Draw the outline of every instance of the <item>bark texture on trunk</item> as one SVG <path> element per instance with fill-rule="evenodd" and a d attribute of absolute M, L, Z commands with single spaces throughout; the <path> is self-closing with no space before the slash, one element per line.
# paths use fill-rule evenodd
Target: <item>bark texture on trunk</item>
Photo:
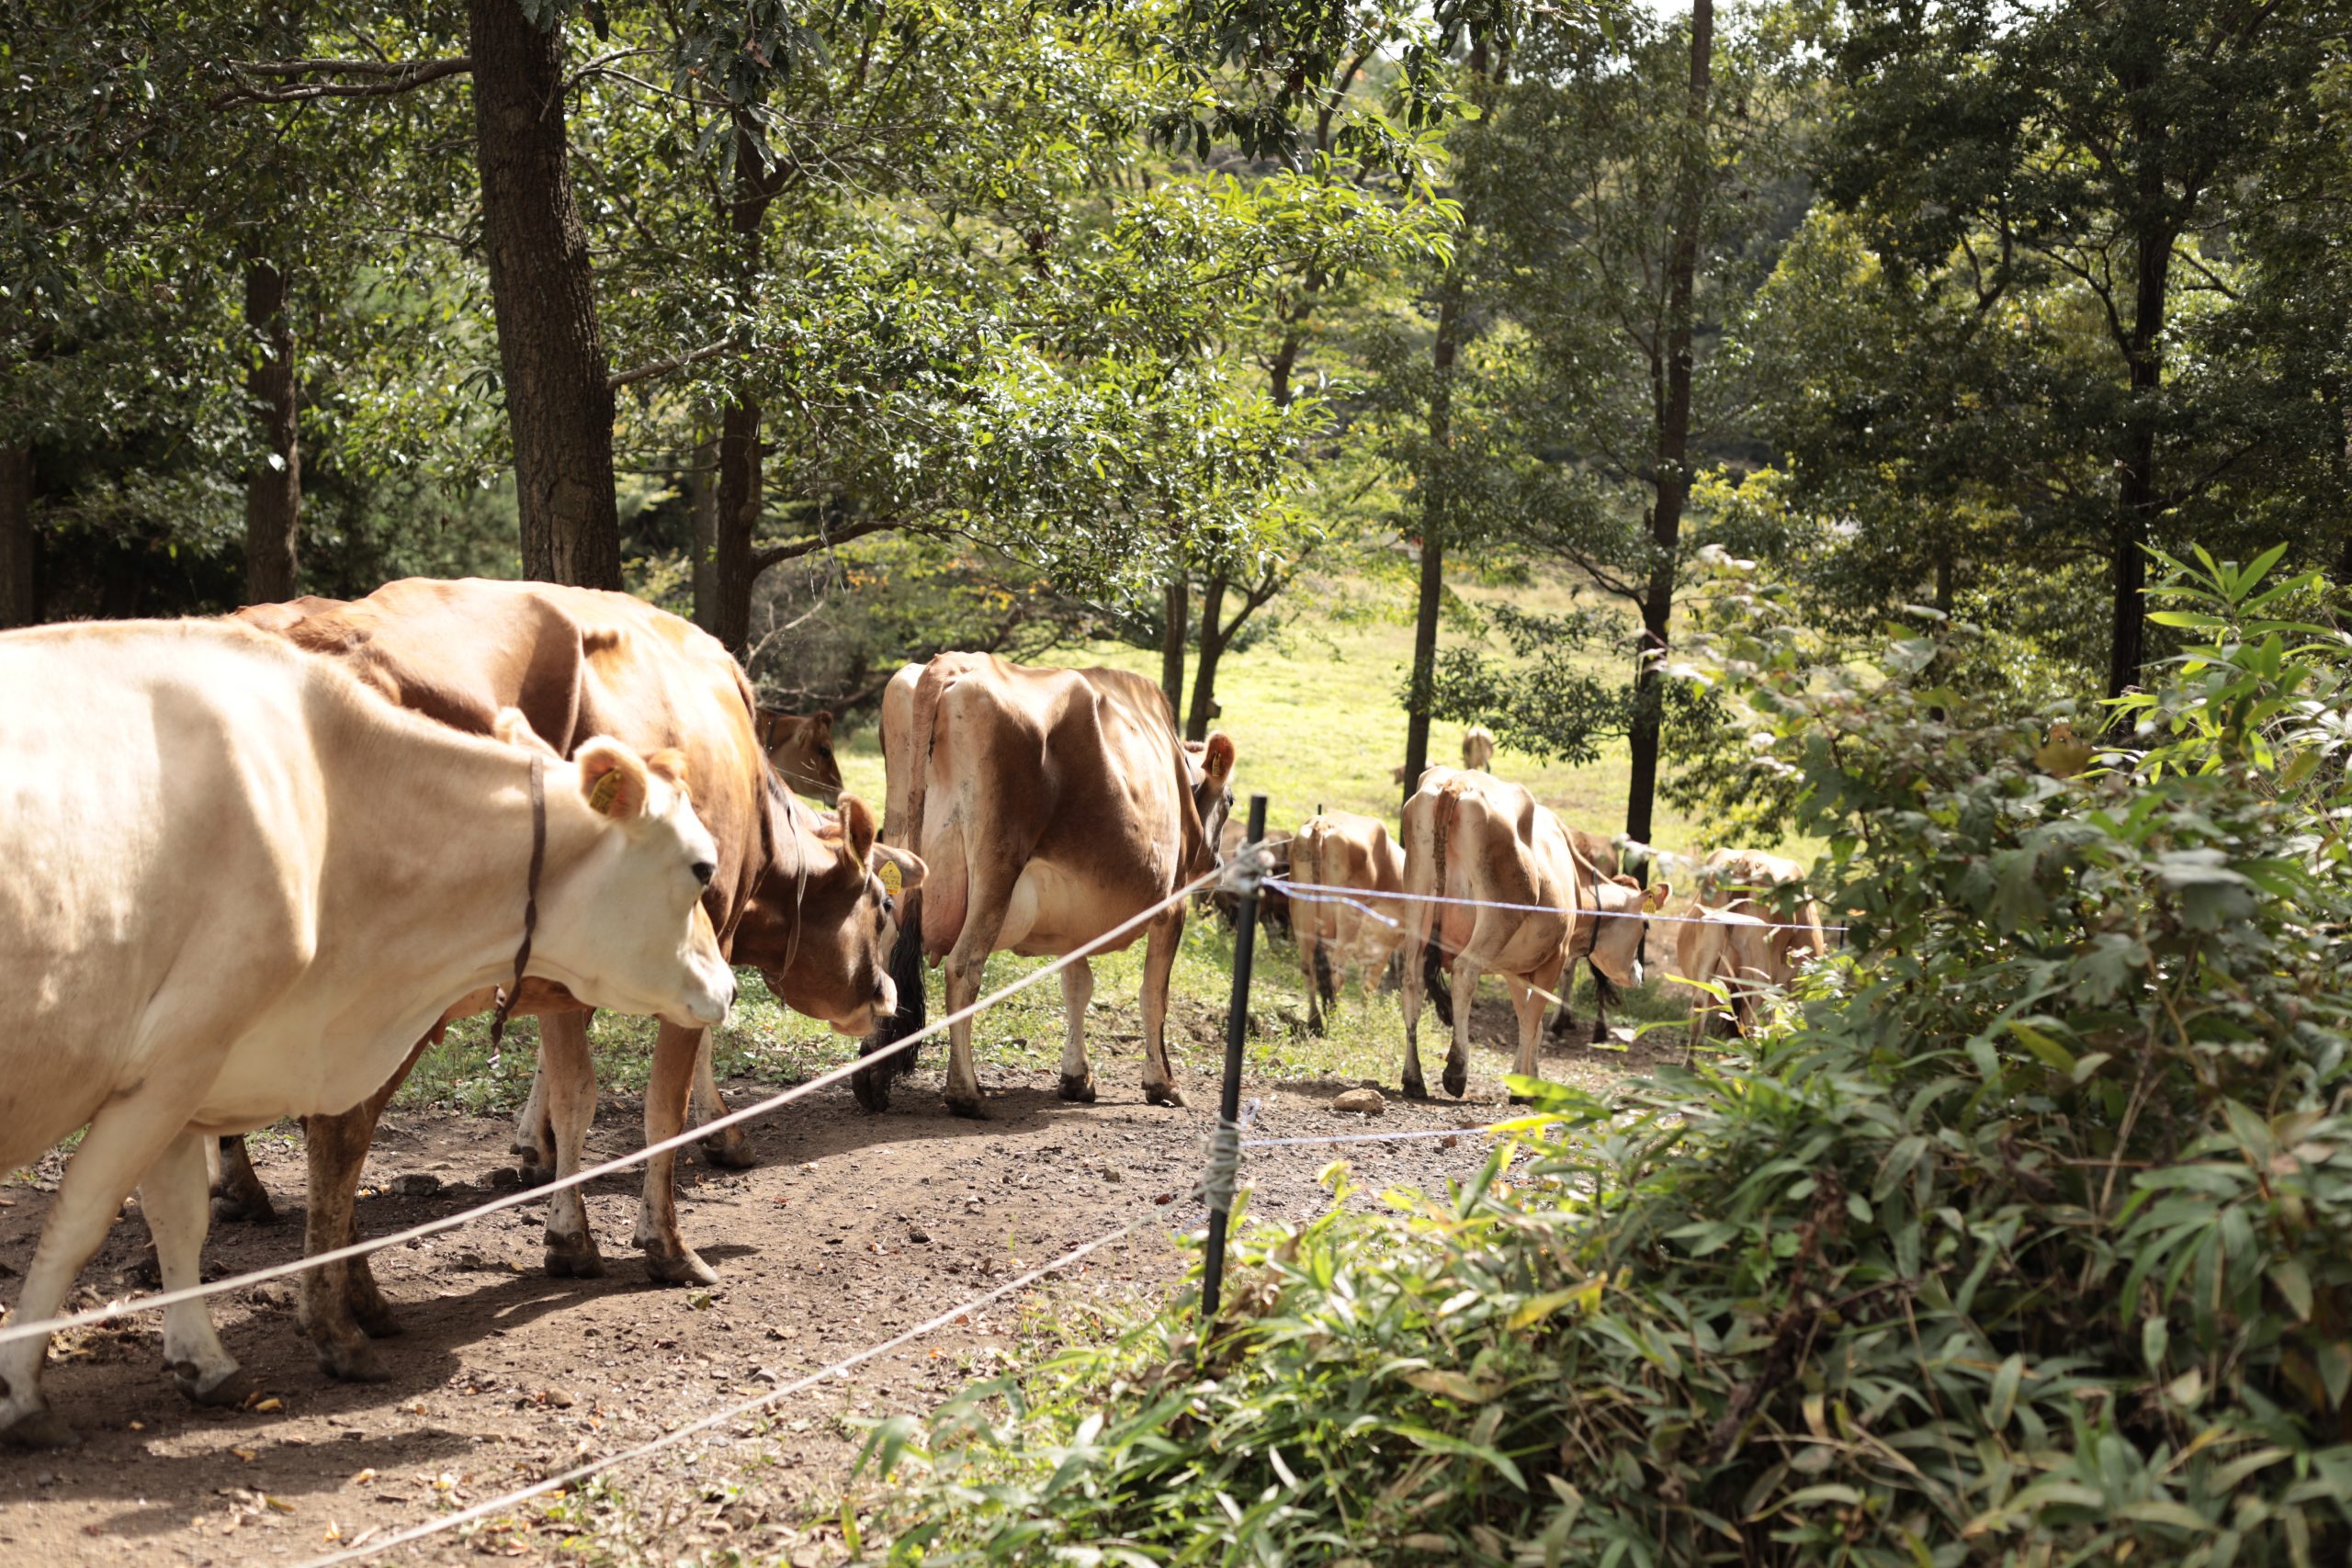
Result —
<path fill-rule="evenodd" d="M 1458 271 L 1450 269 L 1442 284 L 1432 350 L 1433 378 L 1427 425 L 1433 463 L 1423 496 L 1419 571 L 1402 795 L 1408 800 L 1428 763 L 1435 658 L 1442 594 L 1446 516 L 1450 498 L 1451 391 L 1461 332 L 1464 284 Z"/>
<path fill-rule="evenodd" d="M 760 405 L 740 400 L 724 409 L 719 443 L 716 530 L 711 574 L 715 617 L 707 628 L 740 660 L 748 654 L 752 589 L 755 577 L 753 546 L 762 503 L 763 472 L 760 456 Z"/>
<path fill-rule="evenodd" d="M 691 574 L 695 622 L 700 628 L 714 635 L 718 615 L 715 565 L 718 500 L 717 481 L 718 445 L 716 439 L 698 441 L 691 455 L 692 471 L 685 481 L 692 538 Z"/>
<path fill-rule="evenodd" d="M 33 456 L 30 443 L 0 444 L 0 628 L 36 625 L 42 619 L 38 578 L 40 550 L 33 522 Z"/>
<path fill-rule="evenodd" d="M 2137 682 L 2144 660 L 2146 547 L 2154 538 L 2163 502 L 2156 486 L 2156 401 L 2163 379 L 2165 298 L 2175 235 L 2170 225 L 2153 221 L 2137 242 L 2134 315 L 2128 350 L 2131 392 L 2120 463 L 2111 596 L 2111 637 L 2108 694 L 2114 697 Z"/>
<path fill-rule="evenodd" d="M 514 0 L 469 0 L 468 10 L 484 236 L 514 454 L 524 572 L 531 578 L 617 590 L 621 578 L 612 439 L 614 400 L 596 310 L 588 247 L 568 174 L 560 29 L 539 29 Z"/>
<path fill-rule="evenodd" d="M 1694 0 L 1683 165 L 1668 254 L 1664 391 L 1658 412 L 1654 507 L 1649 520 L 1655 563 L 1642 602 L 1643 636 L 1634 717 L 1629 736 L 1630 771 L 1626 833 L 1637 844 L 1650 842 L 1659 768 L 1664 693 L 1663 656 L 1667 649 L 1679 557 L 1679 532 L 1690 480 L 1689 450 L 1693 367 L 1693 318 L 1700 226 L 1703 205 L 1713 24 L 1713 0 Z"/>
<path fill-rule="evenodd" d="M 1228 628 L 1223 621 L 1223 606 L 1228 584 L 1224 573 L 1212 573 L 1205 585 L 1199 625 L 1199 649 L 1189 709 L 1185 721 L 1185 739 L 1204 741 L 1215 716 L 1215 682 L 1222 654 L 1239 623 Z"/>
<path fill-rule="evenodd" d="M 1189 584 L 1180 572 L 1164 586 L 1160 684 L 1169 703 L 1171 719 L 1182 712 L 1187 637 L 1189 632 Z"/>
<path fill-rule="evenodd" d="M 249 604 L 275 603 L 293 598 L 299 592 L 299 536 L 302 496 L 294 346 L 286 271 L 263 255 L 249 252 L 245 259 L 244 323 L 248 333 L 246 389 L 263 437 L 263 455 L 248 476 L 245 513 L 245 598 Z"/>

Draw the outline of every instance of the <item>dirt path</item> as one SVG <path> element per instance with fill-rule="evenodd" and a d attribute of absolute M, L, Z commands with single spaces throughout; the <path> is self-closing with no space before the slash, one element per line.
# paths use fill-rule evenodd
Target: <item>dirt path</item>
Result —
<path fill-rule="evenodd" d="M 86 1442 L 63 1453 L 0 1452 L 0 1564 L 301 1562 L 621 1450 L 883 1339 L 1135 1217 L 1147 1224 L 1063 1277 L 750 1416 L 462 1540 L 453 1533 L 390 1560 L 454 1562 L 487 1553 L 553 1562 L 591 1530 L 611 1559 L 670 1561 L 723 1551 L 814 1563 L 839 1536 L 827 1518 L 863 1438 L 853 1420 L 923 1408 L 1008 1362 L 1026 1305 L 1064 1324 L 1175 1281 L 1183 1265 L 1172 1235 L 1201 1221 L 1191 1195 L 1213 1109 L 1214 1081 L 1190 1073 L 1192 1106 L 1180 1111 L 1142 1105 L 1132 1056 L 1104 1049 L 1095 1063 L 1102 1101 L 1084 1108 L 1056 1100 L 1051 1074 L 983 1074 L 993 1115 L 979 1123 L 946 1115 L 932 1066 L 901 1084 L 892 1113 L 859 1115 L 842 1085 L 750 1125 L 760 1165 L 741 1173 L 681 1162 L 684 1231 L 724 1280 L 711 1292 L 647 1286 L 629 1237 L 637 1204 L 634 1177 L 593 1184 L 588 1203 L 611 1272 L 597 1280 L 551 1280 L 539 1271 L 544 1207 L 537 1203 L 376 1256 L 377 1274 L 407 1331 L 386 1347 L 392 1382 L 342 1384 L 321 1374 L 294 1320 L 290 1281 L 254 1287 L 214 1303 L 226 1345 L 266 1385 L 255 1409 L 198 1411 L 171 1393 L 152 1320 L 75 1335 L 52 1352 L 47 1392 Z M 484 1201 L 511 1131 L 503 1119 L 413 1113 L 388 1118 L 368 1168 L 362 1231 L 377 1235 Z M 1303 1219 L 1329 1200 L 1314 1174 L 1346 1152 L 1367 1187 L 1442 1184 L 1478 1168 L 1484 1139 L 1252 1151 L 1257 1214 Z M 1471 1125 L 1498 1114 L 1507 1009 L 1479 1008 L 1480 1058 L 1467 1103 L 1391 1104 L 1371 1123 L 1329 1110 L 1343 1083 L 1251 1083 L 1267 1136 Z M 215 1227 L 207 1273 L 230 1274 L 292 1256 L 300 1247 L 300 1149 L 279 1143 L 255 1151 L 282 1213 L 276 1224 Z M 28 1262 L 59 1166 L 54 1157 L 0 1193 L 0 1279 L 15 1280 Z M 137 1290 L 147 1238 L 136 1222 L 119 1224 L 85 1274 L 76 1306 Z M 589 1144 L 598 1161 L 639 1145 L 638 1104 L 608 1097 Z M 1546 1059 L 1547 1077 L 1611 1078 L 1649 1058 L 1573 1051 Z M 770 1091 L 734 1084 L 736 1104 Z"/>

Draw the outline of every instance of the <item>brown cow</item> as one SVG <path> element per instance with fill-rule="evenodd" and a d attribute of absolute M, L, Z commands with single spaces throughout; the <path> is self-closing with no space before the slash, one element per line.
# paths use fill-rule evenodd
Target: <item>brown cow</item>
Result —
<path fill-rule="evenodd" d="M 1695 918 L 1680 927 L 1677 936 L 1677 967 L 1682 979 L 1695 987 L 1718 986 L 1727 994 L 1722 1002 L 1704 990 L 1694 996 L 1689 1014 L 1688 1039 L 1690 1050 L 1704 1043 L 1713 1013 L 1727 1004 L 1736 1031 L 1745 1036 L 1753 1027 L 1760 991 L 1785 988 L 1795 976 L 1797 963 L 1793 956 L 1805 951 L 1782 940 L 1784 932 L 1751 908 L 1716 908 L 1700 904 L 1692 912 Z"/>
<path fill-rule="evenodd" d="M 1325 1030 L 1324 1010 L 1335 1003 L 1340 983 L 1352 967 L 1367 995 L 1385 973 L 1405 938 L 1407 907 L 1393 896 L 1404 890 L 1405 855 L 1380 819 L 1348 812 L 1324 812 L 1303 825 L 1289 841 L 1292 880 L 1352 890 L 1346 894 L 1299 892 L 1292 899 L 1292 921 L 1308 988 L 1308 1030 L 1320 1035 Z"/>
<path fill-rule="evenodd" d="M 1462 744 L 1464 771 L 1491 771 L 1491 761 L 1498 744 L 1493 732 L 1482 725 L 1474 725 L 1464 732 Z"/>
<path fill-rule="evenodd" d="M 1555 1043 L 1567 1043 L 1576 1030 L 1569 1005 L 1577 964 L 1585 962 L 1594 987 L 1595 1016 L 1589 1039 L 1595 1044 L 1607 1041 L 1606 1012 L 1622 999 L 1614 983 L 1589 960 L 1600 921 L 1586 921 L 1581 928 L 1560 976 L 1558 993 L 1561 999 L 1547 1032 Z M 1584 880 L 1593 883 L 1612 880 L 1626 872 L 1623 852 L 1612 837 L 1578 828 L 1566 827 L 1572 849 L 1594 875 Z"/>
<path fill-rule="evenodd" d="M 1277 880 L 1290 875 L 1291 835 L 1270 831 L 1262 846 L 1265 857 L 1261 866 L 1268 879 L 1259 889 L 1257 905 L 1258 923 L 1269 935 L 1292 935 L 1292 914 L 1288 895 Z M 1219 865 L 1231 865 L 1237 859 L 1246 840 L 1246 822 L 1228 817 L 1220 834 L 1217 859 Z M 1239 906 L 1239 893 L 1217 886 L 1198 897 L 1230 928 L 1237 923 Z"/>
<path fill-rule="evenodd" d="M 1701 863 L 1698 897 L 1701 906 L 1737 910 L 1770 923 L 1775 967 L 1792 975 L 1806 955 L 1824 956 L 1830 949 L 1818 904 L 1804 896 L 1805 867 L 1794 860 L 1758 851 L 1727 849 L 1712 852 Z"/>
<path fill-rule="evenodd" d="M 820 799 L 830 806 L 837 804 L 843 784 L 832 746 L 834 716 L 831 710 L 820 710 L 811 716 L 797 716 L 763 708 L 758 710 L 757 726 L 760 743 L 771 764 L 793 791 Z"/>
<path fill-rule="evenodd" d="M 783 788 L 757 746 L 749 683 L 721 645 L 687 623 L 622 594 L 534 582 L 408 580 L 346 604 L 312 598 L 240 612 L 243 619 L 339 660 L 383 696 L 460 730 L 486 732 L 501 707 L 514 707 L 550 750 L 566 754 L 592 734 L 609 733 L 644 750 L 673 748 L 684 754 L 692 799 L 721 852 L 705 902 L 732 962 L 758 965 L 779 998 L 849 1034 L 864 1034 L 896 1005 L 885 962 L 892 905 L 876 872 L 890 863 L 910 886 L 921 882 L 920 862 L 876 846 L 872 813 L 853 796 L 838 815 L 815 813 Z M 584 1012 L 559 987 L 526 985 L 515 1011 L 541 1015 L 541 1070 L 518 1130 L 517 1146 L 543 1179 L 576 1170 L 595 1100 Z M 311 1197 L 305 1247 L 316 1253 L 356 1238 L 355 1188 L 378 1115 L 416 1059 L 366 1102 L 345 1116 L 307 1119 Z M 391 1332 L 391 1318 L 361 1258 L 306 1274 L 299 1312 L 331 1374 L 358 1379 L 384 1375 L 365 1334 Z M 644 1105 L 647 1141 L 665 1141 L 683 1128 L 692 1098 L 715 1115 L 724 1109 L 710 1074 L 705 1032 L 662 1026 Z M 671 1153 L 648 1161 L 637 1238 L 655 1279 L 674 1281 L 716 1280 L 677 1231 Z M 547 1266 L 555 1274 L 601 1274 L 603 1265 L 576 1187 L 553 1196 L 547 1229 Z M 730 1129 L 713 1156 L 731 1165 L 750 1163 L 739 1129 Z M 491 1005 L 484 992 L 449 1010 L 458 1018 Z"/>
<path fill-rule="evenodd" d="M 1442 1017 L 1451 1012 L 1453 1038 L 1442 1083 L 1457 1098 L 1465 1092 L 1470 1020 L 1476 979 L 1483 968 L 1501 972 L 1520 1022 L 1515 1072 L 1535 1077 L 1545 987 L 1560 975 L 1583 924 L 1598 921 L 1590 950 L 1593 967 L 1621 986 L 1639 986 L 1645 919 L 1671 894 L 1664 882 L 1644 892 L 1629 876 L 1602 880 L 1580 865 L 1560 820 L 1521 787 L 1480 773 L 1432 768 L 1405 807 L 1406 894 L 1510 908 L 1409 901 L 1407 942 L 1422 962 L 1407 964 L 1403 1000 L 1408 1039 L 1402 1088 L 1408 1098 L 1427 1098 L 1418 1051 L 1418 1026 L 1425 989 L 1434 993 Z M 1443 1000 L 1443 968 L 1451 955 L 1453 999 Z"/>
<path fill-rule="evenodd" d="M 945 1006 L 958 1013 L 977 998 L 989 954 L 1064 955 L 1143 913 L 1215 866 L 1219 832 L 1229 811 L 1235 746 L 1220 732 L 1203 744 L 1181 740 L 1167 700 L 1154 682 L 1118 671 L 1026 668 L 986 654 L 951 653 L 900 670 L 885 693 L 880 721 L 888 787 L 886 839 L 920 852 L 933 871 L 920 897 L 910 898 L 894 965 L 901 1002 L 896 1018 L 868 1046 L 869 1053 L 904 1038 L 922 1023 L 922 956 L 945 960 Z M 1182 1105 L 1164 1047 L 1169 980 L 1186 916 L 1181 899 L 1111 945 L 1121 949 L 1148 933 L 1142 992 L 1145 1097 L 1153 1103 Z M 1059 1089 L 1062 1099 L 1091 1103 L 1096 1095 L 1082 1034 L 1093 976 L 1083 959 L 1060 971 L 1069 1027 Z M 972 1057 L 970 1020 L 953 1024 L 945 1100 L 956 1114 L 979 1115 L 982 1097 Z M 875 1111 L 888 1104 L 888 1080 L 877 1067 L 854 1079 L 861 1103 Z M 901 1051 L 888 1067 L 903 1072 L 912 1053 Z"/>

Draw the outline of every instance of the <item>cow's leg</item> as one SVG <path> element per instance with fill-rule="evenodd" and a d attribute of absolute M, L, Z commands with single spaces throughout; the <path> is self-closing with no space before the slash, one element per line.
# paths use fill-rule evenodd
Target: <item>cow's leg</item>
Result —
<path fill-rule="evenodd" d="M 699 1126 L 726 1116 L 729 1110 L 716 1081 L 714 1069 L 715 1031 L 706 1031 L 696 1056 L 691 1111 L 695 1124 Z M 698 1145 L 705 1158 L 715 1166 L 734 1169 L 750 1168 L 758 1162 L 741 1123 L 735 1123 L 707 1135 Z"/>
<path fill-rule="evenodd" d="M 1472 1015 L 1474 1011 L 1479 966 L 1466 953 L 1457 958 L 1453 967 L 1454 1006 L 1452 1038 L 1442 1084 L 1446 1093 L 1459 1099 L 1465 1095 Z"/>
<path fill-rule="evenodd" d="M 1081 957 L 1068 964 L 1059 974 L 1069 1028 L 1060 1072 L 1059 1095 L 1065 1100 L 1093 1104 L 1097 1097 L 1085 1048 L 1084 1032 L 1088 1007 L 1095 987 L 1095 979 L 1089 962 Z"/>
<path fill-rule="evenodd" d="M 545 1089 L 554 1147 L 553 1179 L 577 1172 L 596 1104 L 596 1087 L 585 1013 L 573 1012 L 542 1018 L 540 1027 L 539 1077 Z M 551 1277 L 601 1277 L 605 1269 L 590 1226 L 582 1190 L 577 1185 L 552 1192 L 545 1231 L 545 1269 Z"/>
<path fill-rule="evenodd" d="M 187 1108 L 203 1089 L 181 1073 L 166 1083 L 152 1077 L 127 1099 L 111 1101 L 99 1111 L 65 1171 L 16 1303 L 15 1323 L 38 1321 L 56 1315 L 80 1269 L 103 1241 L 123 1201 L 166 1145 L 182 1134 Z M 46 1404 L 39 1382 L 48 1346 L 47 1337 L 32 1337 L 0 1346 L 0 1440 L 27 1447 L 54 1447 L 74 1442 L 74 1435 Z"/>
<path fill-rule="evenodd" d="M 317 1256 L 357 1242 L 356 1193 L 379 1116 L 435 1037 L 429 1035 L 418 1042 L 401 1066 L 365 1102 L 336 1115 L 315 1114 L 304 1118 L 308 1201 L 304 1255 Z M 381 1382 L 390 1374 L 368 1340 L 399 1335 L 401 1328 L 374 1279 L 369 1259 L 363 1256 L 322 1265 L 301 1275 L 297 1290 L 297 1323 L 311 1339 L 322 1371 L 345 1382 Z"/>
<path fill-rule="evenodd" d="M 1407 942 L 1400 950 L 1399 976 L 1401 991 L 1400 1004 L 1404 1021 L 1406 1041 L 1402 1074 L 1402 1091 L 1408 1099 L 1427 1100 L 1428 1094 L 1419 1053 L 1418 1033 L 1426 991 L 1423 965 L 1416 960 L 1425 950 L 1430 930 L 1425 906 L 1418 908 L 1408 919 Z"/>
<path fill-rule="evenodd" d="M 209 1185 L 213 1219 L 225 1222 L 272 1223 L 277 1217 L 269 1193 L 252 1167 L 243 1135 L 220 1136 L 214 1146 L 220 1170 Z"/>
<path fill-rule="evenodd" d="M 647 1163 L 635 1244 L 644 1250 L 649 1275 L 658 1282 L 716 1284 L 718 1274 L 684 1243 L 678 1227 L 673 1186 L 675 1149 L 651 1156 Z M 704 1031 L 682 1028 L 665 1021 L 660 1027 L 645 1101 L 644 1132 L 648 1146 L 673 1138 L 683 1130 L 690 1101 L 695 1064 Z"/>
<path fill-rule="evenodd" d="M 550 1117 L 544 1063 L 535 1058 L 533 1081 L 525 1104 L 518 1114 L 510 1151 L 517 1156 L 517 1168 L 523 1187 L 539 1186 L 551 1179 L 556 1164 L 556 1138 Z M 540 1027 L 543 1035 L 549 1020 L 542 1018 Z"/>
<path fill-rule="evenodd" d="M 945 1007 L 951 1015 L 969 1008 L 980 993 L 987 958 L 995 951 L 1020 870 L 1020 860 L 1008 860 L 976 869 L 970 880 L 965 921 L 942 966 Z M 972 1044 L 975 1020 L 967 1017 L 950 1026 L 950 1050 L 944 1097 L 951 1113 L 973 1118 L 984 1115 Z"/>
<path fill-rule="evenodd" d="M 172 1140 L 141 1177 L 139 1189 L 141 1210 L 156 1248 L 163 1289 L 171 1292 L 190 1288 L 199 1283 L 201 1249 L 210 1217 L 205 1156 L 206 1137 L 184 1131 Z M 164 1330 L 164 1364 L 183 1394 L 198 1404 L 228 1403 L 243 1391 L 231 1386 L 240 1369 L 219 1340 L 202 1298 L 177 1303 L 165 1309 Z"/>
<path fill-rule="evenodd" d="M 1299 953 L 1306 980 L 1308 1006 L 1307 1028 L 1310 1033 L 1319 1037 L 1327 1032 L 1325 1007 L 1336 999 L 1329 955 L 1316 929 L 1309 927 L 1298 931 Z"/>
<path fill-rule="evenodd" d="M 1544 1035 L 1545 999 L 1524 982 L 1514 976 L 1506 980 L 1517 1019 L 1519 1038 L 1513 1070 L 1522 1077 L 1541 1077 L 1538 1048 Z M 1510 1097 L 1512 1103 L 1528 1103 L 1527 1097 L 1515 1093 Z"/>
<path fill-rule="evenodd" d="M 1186 1102 L 1175 1084 L 1165 1043 L 1170 986 L 1174 961 L 1180 949 L 1185 916 L 1181 904 L 1148 930 L 1141 998 L 1145 1039 L 1143 1086 L 1148 1103 L 1182 1108 Z"/>

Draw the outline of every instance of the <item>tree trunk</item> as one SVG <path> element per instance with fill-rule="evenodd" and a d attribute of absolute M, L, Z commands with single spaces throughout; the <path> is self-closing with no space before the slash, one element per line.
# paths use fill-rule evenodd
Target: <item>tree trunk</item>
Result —
<path fill-rule="evenodd" d="M 1186 639 L 1189 629 L 1188 583 L 1180 570 L 1164 587 L 1160 684 L 1169 703 L 1171 719 L 1182 712 L 1186 647 Z"/>
<path fill-rule="evenodd" d="M 1185 723 L 1185 739 L 1204 741 L 1214 716 L 1216 678 L 1221 656 L 1231 635 L 1223 625 L 1222 609 L 1228 584 L 1223 572 L 1213 572 L 1207 581 L 1199 625 L 1199 656 L 1193 678 L 1191 705 Z"/>
<path fill-rule="evenodd" d="M 2163 508 L 2155 481 L 2156 400 L 2161 386 L 2164 362 L 2161 344 L 2174 235 L 2170 224 L 2152 220 L 2138 239 L 2134 319 L 2129 348 L 2131 396 L 2127 407 L 2118 498 L 2111 600 L 2111 637 L 2108 694 L 2114 697 L 2137 682 L 2144 657 L 2146 546 L 2154 537 L 2156 520 Z M 2159 161 L 2151 153 L 2144 160 L 2152 165 Z"/>
<path fill-rule="evenodd" d="M 517 0 L 468 0 L 484 238 L 514 456 L 523 569 L 526 577 L 617 590 L 621 578 L 612 439 L 614 401 L 596 311 L 588 247 L 568 175 L 560 28 L 543 30 L 527 18 Z"/>
<path fill-rule="evenodd" d="M 1464 285 L 1460 270 L 1450 267 L 1442 282 L 1432 353 L 1433 378 L 1428 423 L 1431 462 L 1423 493 L 1419 587 L 1411 680 L 1408 694 L 1407 747 L 1402 791 L 1408 799 L 1428 762 L 1435 657 L 1442 594 L 1446 514 L 1450 499 L 1451 390 L 1461 331 Z"/>
<path fill-rule="evenodd" d="M 691 573 L 695 624 L 715 637 L 718 613 L 716 587 L 716 554 L 719 502 L 717 479 L 718 444 L 716 437 L 697 442 L 689 457 L 692 467 L 685 484 L 692 541 Z"/>
<path fill-rule="evenodd" d="M 748 654 L 752 590 L 754 581 L 753 546 L 762 507 L 763 470 L 760 455 L 762 406 L 747 400 L 730 403 L 723 412 L 718 451 L 718 497 L 713 569 L 714 623 L 707 629 L 740 660 Z"/>
<path fill-rule="evenodd" d="M 263 435 L 264 453 L 248 477 L 245 513 L 245 599 L 251 604 L 291 600 L 299 591 L 299 538 L 301 489 L 294 342 L 288 308 L 288 281 L 286 272 L 262 254 L 249 251 L 245 258 L 244 323 L 248 333 L 246 389 Z"/>
<path fill-rule="evenodd" d="M 42 619 L 38 581 L 39 543 L 33 524 L 33 454 L 29 442 L 14 442 L 0 446 L 0 628 L 37 625 Z"/>
<path fill-rule="evenodd" d="M 1651 840 L 1659 761 L 1665 686 L 1663 668 L 1679 559 L 1679 531 L 1690 481 L 1689 453 L 1693 366 L 1692 355 L 1695 279 L 1707 163 L 1707 121 L 1712 66 L 1713 0 L 1693 0 L 1686 136 L 1668 266 L 1666 394 L 1659 413 L 1656 455 L 1655 503 L 1651 513 L 1652 570 L 1642 603 L 1643 639 L 1629 743 L 1630 771 L 1626 834 L 1636 844 Z"/>

